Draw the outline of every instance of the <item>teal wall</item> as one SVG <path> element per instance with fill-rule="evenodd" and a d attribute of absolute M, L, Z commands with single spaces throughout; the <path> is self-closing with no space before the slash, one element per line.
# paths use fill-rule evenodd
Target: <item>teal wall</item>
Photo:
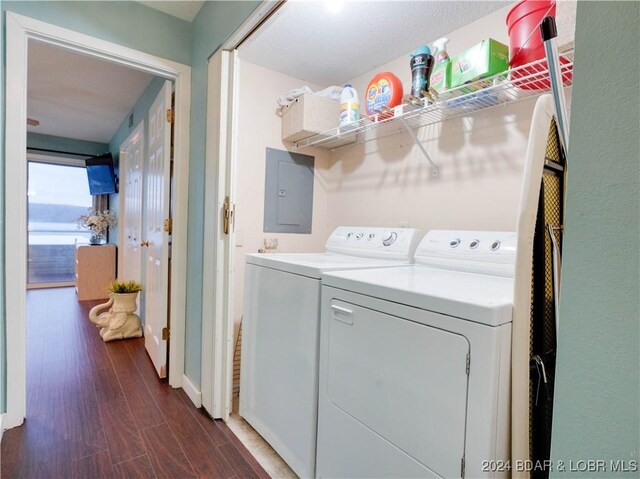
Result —
<path fill-rule="evenodd" d="M 5 11 L 10 11 L 87 34 L 95 37 L 166 58 L 187 65 L 191 64 L 192 40 L 192 24 L 131 1 L 116 2 L 108 1 L 75 2 L 57 1 L 34 2 L 30 1 L 1 1 L 0 6 L 1 17 L 0 46 L 2 73 L 0 77 L 0 116 L 4 126 L 5 44 Z M 0 411 L 4 412 L 6 404 L 5 313 L 4 302 L 4 275 L 0 275 L 0 367 Z M 0 213 L 0 265 L 4 271 L 4 182 L 3 175 L 0 179 Z M 5 131 L 3 127 L 0 139 L 0 176 L 4 174 L 4 151 Z"/>
<path fill-rule="evenodd" d="M 638 473 L 612 473 L 609 460 L 638 461 L 640 449 L 640 323 L 639 284 L 640 268 L 640 195 L 639 191 L 640 155 L 640 73 L 638 63 L 640 56 L 640 2 L 578 2 L 576 31 L 575 78 L 572 96 L 571 128 L 561 303 L 552 448 L 552 461 L 564 461 L 565 466 L 571 461 L 597 459 L 605 460 L 606 470 L 598 473 L 572 472 L 573 477 L 638 477 Z M 569 475 L 556 472 L 553 476 Z"/>
<path fill-rule="evenodd" d="M 135 49 L 160 56 L 177 62 L 189 65 L 191 61 L 191 23 L 176 18 L 132 1 L 1 1 L 2 12 L 10 11 Z"/>
<path fill-rule="evenodd" d="M 149 110 L 155 98 L 164 84 L 165 79 L 156 77 L 151 82 L 142 94 L 137 100 L 131 112 L 133 115 L 132 127 L 129 126 L 129 114 L 123 121 L 109 142 L 109 149 L 114 157 L 114 162 L 118 162 L 120 145 L 124 142 L 140 123 L 143 119 L 146 124 L 145 129 L 148 129 L 149 117 Z"/>
<path fill-rule="evenodd" d="M 228 2 L 216 1 L 206 3 L 193 22 L 192 79 L 192 94 L 194 99 L 191 110 L 191 139 L 190 150 L 191 164 L 189 182 L 189 247 L 187 290 L 187 308 L 185 373 L 195 385 L 199 387 L 201 374 L 201 351 L 202 277 L 203 272 L 202 265 L 204 208 L 204 178 L 205 152 L 207 60 L 261 2 L 254 1 Z M 213 247 L 213 238 L 207 238 L 207 247 Z M 210 295 L 214 292 L 204 292 Z"/>
<path fill-rule="evenodd" d="M 96 142 L 72 139 L 55 136 L 36 133 L 27 133 L 27 147 L 39 148 L 82 153 L 88 155 L 86 156 L 103 154 L 109 151 L 109 145 L 105 143 Z M 67 157 L 67 155 L 34 151 L 31 153 L 46 155 Z M 84 158 L 80 156 L 73 156 L 70 158 L 80 159 Z"/>

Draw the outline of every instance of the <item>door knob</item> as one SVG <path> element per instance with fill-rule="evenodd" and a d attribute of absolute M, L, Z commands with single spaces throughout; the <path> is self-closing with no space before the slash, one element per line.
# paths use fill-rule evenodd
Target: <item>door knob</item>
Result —
<path fill-rule="evenodd" d="M 141 247 L 148 247 L 150 246 L 150 242 L 148 241 L 141 241 L 140 244 Z"/>

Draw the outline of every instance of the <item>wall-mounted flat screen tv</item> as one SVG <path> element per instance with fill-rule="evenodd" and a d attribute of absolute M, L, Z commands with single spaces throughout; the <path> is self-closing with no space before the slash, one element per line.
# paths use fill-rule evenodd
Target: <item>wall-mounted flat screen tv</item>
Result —
<path fill-rule="evenodd" d="M 85 160 L 90 192 L 91 195 L 113 194 L 117 192 L 114 171 L 112 154 L 111 153 L 91 158 Z"/>

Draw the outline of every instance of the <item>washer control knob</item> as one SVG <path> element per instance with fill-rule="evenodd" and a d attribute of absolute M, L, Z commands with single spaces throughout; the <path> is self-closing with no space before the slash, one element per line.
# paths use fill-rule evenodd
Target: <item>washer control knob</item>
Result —
<path fill-rule="evenodd" d="M 498 240 L 497 240 L 493 242 L 490 249 L 493 251 L 497 251 L 500 247 L 501 246 L 501 242 Z"/>
<path fill-rule="evenodd" d="M 351 232 L 350 231 L 347 235 L 347 239 L 351 239 L 352 238 L 354 234 Z"/>
<path fill-rule="evenodd" d="M 470 249 L 475 249 L 479 246 L 480 240 L 476 239 L 474 239 L 470 244 Z"/>
<path fill-rule="evenodd" d="M 385 234 L 383 238 L 383 245 L 385 246 L 389 246 L 393 244 L 396 241 L 397 237 L 397 233 L 395 232 L 390 232 Z"/>
<path fill-rule="evenodd" d="M 459 246 L 461 242 L 461 241 L 458 237 L 450 242 L 450 246 L 451 248 L 455 248 Z"/>
<path fill-rule="evenodd" d="M 375 234 L 373 233 L 369 233 L 368 237 L 368 241 L 369 239 L 370 241 L 374 239 L 375 238 Z"/>
<path fill-rule="evenodd" d="M 364 237 L 364 233 L 359 233 L 356 235 L 356 239 L 359 240 L 363 238 Z"/>

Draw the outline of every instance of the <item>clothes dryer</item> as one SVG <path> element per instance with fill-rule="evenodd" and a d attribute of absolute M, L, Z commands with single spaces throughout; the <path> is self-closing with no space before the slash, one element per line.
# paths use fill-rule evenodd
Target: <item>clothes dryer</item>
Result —
<path fill-rule="evenodd" d="M 320 478 L 414 478 L 495 477 L 508 471 L 511 320 L 512 314 L 516 234 L 503 232 L 430 231 L 421 242 L 411 267 L 332 272 L 323 274 L 317 458 L 316 475 Z"/>

